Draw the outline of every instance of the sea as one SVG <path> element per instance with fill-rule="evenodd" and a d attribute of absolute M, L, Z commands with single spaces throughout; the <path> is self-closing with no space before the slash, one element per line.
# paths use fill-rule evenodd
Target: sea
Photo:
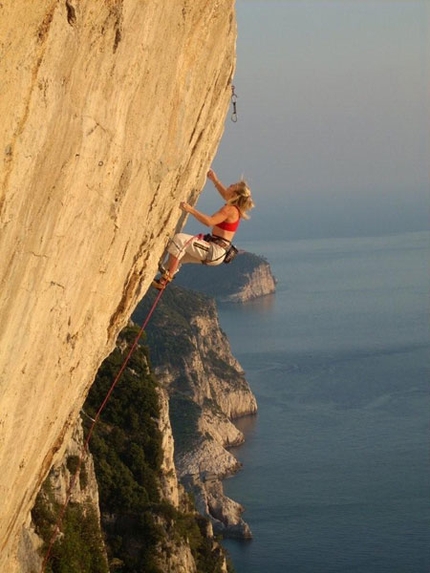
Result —
<path fill-rule="evenodd" d="M 277 280 L 277 293 L 245 304 L 219 305 L 220 323 L 258 401 L 259 414 L 237 421 L 247 441 L 232 452 L 243 465 L 240 473 L 224 481 L 225 494 L 244 505 L 243 517 L 254 533 L 251 541 L 224 540 L 236 573 L 430 573 L 429 375 L 430 371 L 429 298 L 430 232 L 418 232 L 393 236 L 286 241 L 278 240 L 241 244 L 246 250 L 266 257 Z"/>

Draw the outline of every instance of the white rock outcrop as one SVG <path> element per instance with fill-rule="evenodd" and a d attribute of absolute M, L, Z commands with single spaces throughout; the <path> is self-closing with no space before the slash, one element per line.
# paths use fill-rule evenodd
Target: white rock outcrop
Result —
<path fill-rule="evenodd" d="M 89 387 L 103 358 L 109 353 L 139 298 L 148 288 L 169 235 L 181 225 L 180 200 L 195 201 L 221 137 L 229 103 L 235 59 L 235 29 L 234 0 L 175 0 L 168 2 L 161 0 L 41 0 L 0 2 L 0 110 L 2 121 L 0 152 L 4 156 L 0 178 L 0 498 L 0 571 L 17 572 L 16 556 L 19 535 L 38 490 L 54 460 L 60 459 Z"/>
<path fill-rule="evenodd" d="M 178 480 L 174 460 L 174 442 L 169 415 L 169 404 L 167 390 L 158 387 L 157 392 L 159 397 L 160 417 L 158 421 L 158 425 L 162 438 L 162 442 L 163 458 L 161 466 L 162 478 L 161 476 L 162 497 L 176 508 L 179 506 L 180 496 Z"/>
<path fill-rule="evenodd" d="M 276 281 L 271 271 L 269 263 L 266 261 L 262 260 L 260 264 L 245 274 L 243 283 L 236 293 L 233 293 L 226 296 L 220 296 L 218 300 L 225 302 L 243 303 L 261 297 L 274 294 L 276 290 Z"/>

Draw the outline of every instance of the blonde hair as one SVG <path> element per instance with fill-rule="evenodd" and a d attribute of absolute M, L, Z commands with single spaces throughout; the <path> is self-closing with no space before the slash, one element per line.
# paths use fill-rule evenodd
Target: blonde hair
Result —
<path fill-rule="evenodd" d="M 250 218 L 246 211 L 253 209 L 255 205 L 252 199 L 251 191 L 247 184 L 243 179 L 235 184 L 236 188 L 235 194 L 233 198 L 227 201 L 227 204 L 236 206 L 240 209 L 241 218 L 246 219 Z"/>

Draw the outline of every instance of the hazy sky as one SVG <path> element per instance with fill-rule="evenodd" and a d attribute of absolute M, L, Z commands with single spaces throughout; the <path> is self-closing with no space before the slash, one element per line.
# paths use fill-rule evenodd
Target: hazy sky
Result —
<path fill-rule="evenodd" d="M 290 238 L 371 235 L 428 228 L 430 197 L 429 181 L 430 161 L 430 0 L 298 0 L 236 0 L 238 25 L 237 66 L 234 82 L 237 95 L 238 122 L 234 125 L 229 119 L 214 166 L 224 183 L 234 182 L 243 174 L 251 186 L 257 206 L 252 213 L 252 220 L 241 228 L 240 234 L 243 239 L 280 235 Z M 219 203 L 209 183 L 197 205 L 201 210 L 211 212 L 217 209 Z"/>

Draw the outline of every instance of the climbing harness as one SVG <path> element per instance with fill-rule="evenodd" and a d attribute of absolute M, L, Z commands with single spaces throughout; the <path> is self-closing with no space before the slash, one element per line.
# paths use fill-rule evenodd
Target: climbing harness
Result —
<path fill-rule="evenodd" d="M 84 413 L 92 422 L 86 439 L 82 448 L 81 454 L 77 465 L 77 469 L 71 477 L 65 500 L 55 525 L 54 531 L 51 537 L 46 554 L 41 567 L 40 573 L 44 573 L 47 565 L 55 542 L 60 532 L 61 526 L 63 522 L 67 507 L 70 501 L 74 487 L 80 473 L 82 464 L 89 452 L 88 447 L 96 425 L 111 395 L 120 379 L 138 344 L 141 337 L 148 324 L 153 313 L 159 302 L 164 290 L 163 288 L 159 292 L 154 301 L 152 306 L 134 341 L 106 396 L 93 419 L 84 412 Z"/>
<path fill-rule="evenodd" d="M 212 242 L 219 245 L 225 250 L 225 254 L 222 255 L 216 259 L 209 261 L 212 263 L 223 258 L 223 263 L 227 264 L 231 262 L 235 258 L 239 251 L 230 241 L 221 237 L 215 235 L 207 234 L 201 236 L 204 240 L 208 242 Z M 205 264 L 205 261 L 201 261 Z"/>
<path fill-rule="evenodd" d="M 235 92 L 235 87 L 236 86 L 232 85 L 232 91 L 231 100 L 233 107 L 233 111 L 231 117 L 231 121 L 235 123 L 236 123 L 238 119 L 237 110 L 237 100 L 238 96 Z"/>

